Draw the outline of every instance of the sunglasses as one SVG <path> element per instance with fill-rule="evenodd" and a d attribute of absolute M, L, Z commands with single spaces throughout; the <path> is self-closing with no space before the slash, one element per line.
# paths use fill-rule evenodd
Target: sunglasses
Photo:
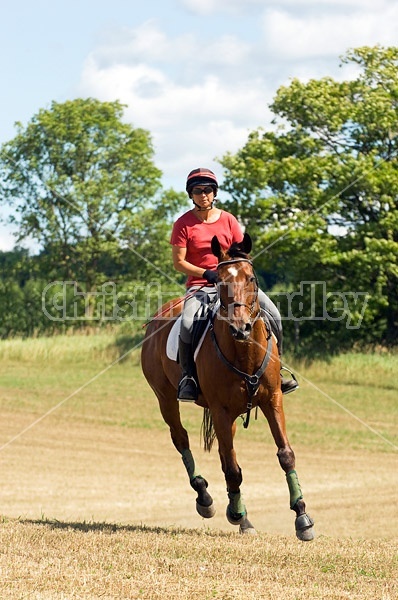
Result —
<path fill-rule="evenodd" d="M 196 187 L 195 186 L 192 190 L 192 193 L 195 195 L 200 195 L 204 193 L 207 195 L 214 192 L 214 188 L 211 186 L 207 186 L 202 188 Z"/>

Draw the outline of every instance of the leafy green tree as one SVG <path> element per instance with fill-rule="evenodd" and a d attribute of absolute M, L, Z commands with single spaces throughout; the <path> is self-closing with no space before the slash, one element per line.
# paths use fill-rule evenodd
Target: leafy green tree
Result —
<path fill-rule="evenodd" d="M 141 236 L 144 230 L 142 219 L 147 213 L 165 205 L 171 210 L 177 199 L 161 193 L 160 172 L 153 163 L 153 149 L 149 133 L 123 122 L 123 106 L 118 102 L 103 102 L 88 98 L 59 103 L 53 102 L 50 109 L 41 109 L 25 127 L 18 123 L 16 137 L 2 147 L 0 153 L 0 202 L 10 205 L 12 209 L 10 221 L 18 226 L 18 242 L 30 237 L 39 244 L 42 269 L 51 276 L 67 280 L 84 281 L 89 291 L 103 280 L 102 268 L 106 257 L 109 262 L 117 263 L 130 243 L 135 244 L 134 237 Z M 135 266 L 143 262 L 137 250 Z"/>
<path fill-rule="evenodd" d="M 301 281 L 325 281 L 334 292 L 369 292 L 369 301 L 362 328 L 354 331 L 329 322 L 323 329 L 317 321 L 311 328 L 308 321 L 305 326 L 320 345 L 328 340 L 333 346 L 349 345 L 355 341 L 396 343 L 398 339 L 398 211 L 398 165 L 397 161 L 398 105 L 398 47 L 384 48 L 377 46 L 352 49 L 343 58 L 343 63 L 356 67 L 355 76 L 347 81 L 336 81 L 328 77 L 303 83 L 296 79 L 279 89 L 271 106 L 275 115 L 273 131 L 256 130 L 249 135 L 247 143 L 234 155 L 228 154 L 220 161 L 226 171 L 225 188 L 232 196 L 228 206 L 238 216 L 255 239 L 258 268 L 266 273 L 272 273 L 281 284 L 297 286 Z"/>
<path fill-rule="evenodd" d="M 0 281 L 13 280 L 22 288 L 28 280 L 39 273 L 37 262 L 29 255 L 29 251 L 25 248 L 17 246 L 12 251 L 0 251 Z"/>
<path fill-rule="evenodd" d="M 161 173 L 153 164 L 153 150 L 149 132 L 123 123 L 123 106 L 118 102 L 103 103 L 93 99 L 78 99 L 60 104 L 53 102 L 49 110 L 40 110 L 25 127 L 17 123 L 17 136 L 0 149 L 0 203 L 11 208 L 9 221 L 17 225 L 19 242 L 28 238 L 33 239 L 39 247 L 39 253 L 30 257 L 29 252 L 19 247 L 8 253 L 0 253 L 0 335 L 4 336 L 63 331 L 70 327 L 81 327 L 109 323 L 109 316 L 124 317 L 139 313 L 142 320 L 161 285 L 174 290 L 178 288 L 174 276 L 168 242 L 173 216 L 186 200 L 186 195 L 161 188 L 160 179 Z M 121 312 L 115 302 L 120 295 L 124 303 Z M 146 282 L 156 282 L 157 286 L 145 288 Z M 106 301 L 106 309 L 102 308 L 102 296 Z"/>

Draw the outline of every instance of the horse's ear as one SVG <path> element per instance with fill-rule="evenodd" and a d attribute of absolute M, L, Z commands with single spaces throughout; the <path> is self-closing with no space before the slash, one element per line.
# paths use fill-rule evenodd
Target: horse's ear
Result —
<path fill-rule="evenodd" d="M 211 249 L 214 255 L 219 259 L 221 258 L 221 247 L 218 239 L 217 236 L 214 236 L 211 241 Z"/>
<path fill-rule="evenodd" d="M 247 254 L 251 254 L 250 253 L 252 249 L 252 240 L 249 234 L 248 233 L 244 233 L 243 241 L 242 242 L 241 247 L 243 251 Z"/>

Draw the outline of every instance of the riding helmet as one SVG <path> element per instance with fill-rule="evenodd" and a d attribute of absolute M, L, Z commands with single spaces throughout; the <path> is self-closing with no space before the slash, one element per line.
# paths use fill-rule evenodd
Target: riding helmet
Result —
<path fill-rule="evenodd" d="M 198 185 L 211 185 L 214 189 L 214 196 L 216 196 L 218 188 L 218 184 L 217 179 L 214 173 L 210 170 L 206 168 L 198 168 L 191 171 L 188 175 L 186 185 L 186 190 L 191 198 L 191 192 L 192 188 Z"/>

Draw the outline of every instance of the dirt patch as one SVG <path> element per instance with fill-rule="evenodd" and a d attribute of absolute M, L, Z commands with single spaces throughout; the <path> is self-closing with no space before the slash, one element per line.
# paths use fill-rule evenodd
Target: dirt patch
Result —
<path fill-rule="evenodd" d="M 60 521 L 86 522 L 90 521 L 168 527 L 208 528 L 234 532 L 225 517 L 227 498 L 217 450 L 205 455 L 199 443 L 199 432 L 191 433 L 192 450 L 202 474 L 209 482 L 209 488 L 216 505 L 217 513 L 213 519 L 204 520 L 195 511 L 195 492 L 190 488 L 182 461 L 172 445 L 167 431 L 154 431 L 56 420 L 50 416 L 9 445 L 0 454 L 2 479 L 0 501 L 2 515 L 12 518 L 39 519 L 43 517 Z M 390 539 L 398 536 L 395 489 L 392 480 L 396 471 L 397 453 L 332 453 L 312 452 L 296 446 L 297 468 L 308 510 L 316 523 L 316 534 L 339 538 Z M 250 519 L 259 531 L 294 536 L 294 513 L 290 511 L 287 486 L 276 457 L 276 450 L 271 442 L 265 445 L 245 438 L 237 440 L 237 454 L 243 473 L 243 492 Z M 34 420 L 33 415 L 2 412 L 0 435 L 2 445 Z"/>

